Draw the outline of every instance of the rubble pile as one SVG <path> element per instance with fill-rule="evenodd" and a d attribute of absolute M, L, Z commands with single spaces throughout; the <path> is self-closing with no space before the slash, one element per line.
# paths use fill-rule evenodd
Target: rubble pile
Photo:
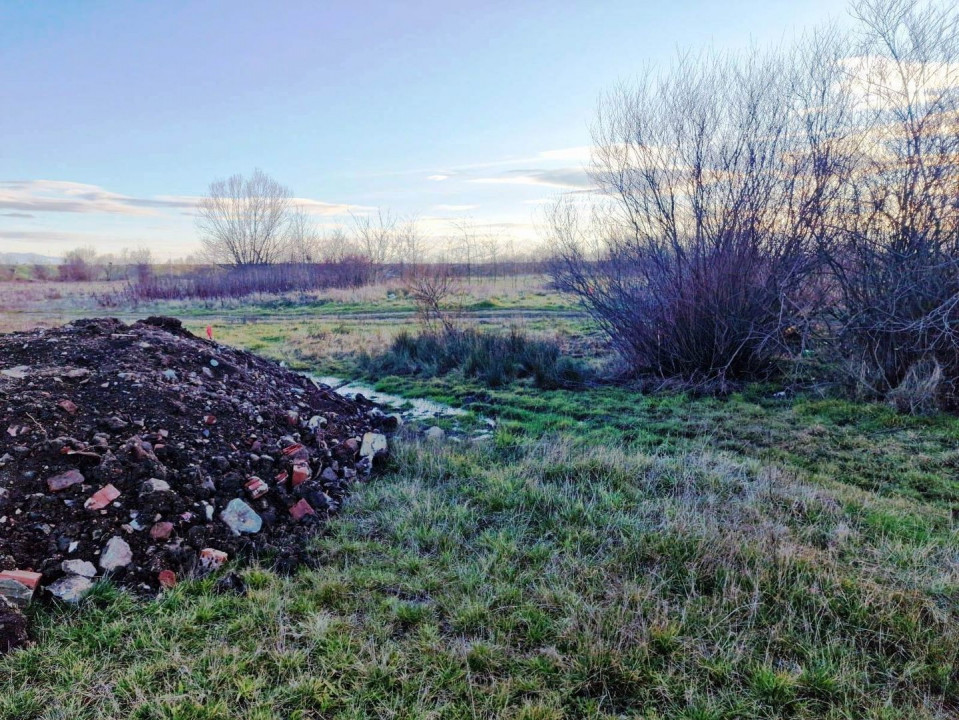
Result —
<path fill-rule="evenodd" d="M 124 587 L 148 593 L 174 584 L 187 573 L 213 569 L 239 554 L 264 553 L 280 566 L 293 567 L 304 559 L 305 541 L 329 513 L 338 509 L 352 481 L 370 472 L 373 461 L 386 453 L 385 435 L 397 422 L 364 399 L 349 400 L 268 360 L 191 335 L 175 318 L 150 318 L 128 326 L 114 319 L 81 320 L 61 328 L 0 336 L 0 598 L 0 629 L 4 607 L 26 604 L 39 587 L 66 601 L 74 601 L 105 575 Z"/>

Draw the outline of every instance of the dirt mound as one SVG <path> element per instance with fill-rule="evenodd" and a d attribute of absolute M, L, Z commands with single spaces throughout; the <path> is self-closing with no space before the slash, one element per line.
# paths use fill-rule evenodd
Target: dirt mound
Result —
<path fill-rule="evenodd" d="M 16 569 L 41 573 L 40 584 L 63 599 L 73 599 L 102 575 L 137 591 L 152 592 L 195 570 L 219 566 L 226 556 L 258 552 L 284 568 L 303 561 L 305 541 L 341 503 L 352 481 L 369 471 L 373 458 L 385 452 L 384 432 L 396 424 L 370 403 L 346 399 L 268 360 L 193 336 L 173 318 L 152 318 L 127 326 L 114 319 L 80 320 L 62 328 L 0 336 L 0 571 Z"/>

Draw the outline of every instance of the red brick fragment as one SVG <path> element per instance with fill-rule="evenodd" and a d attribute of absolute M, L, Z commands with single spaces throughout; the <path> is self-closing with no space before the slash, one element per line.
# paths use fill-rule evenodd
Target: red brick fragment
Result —
<path fill-rule="evenodd" d="M 16 581 L 32 590 L 36 589 L 42 577 L 40 573 L 22 570 L 4 570 L 0 572 L 0 579 L 7 579 Z"/>
<path fill-rule="evenodd" d="M 112 484 L 108 484 L 95 493 L 84 503 L 84 507 L 89 510 L 97 511 L 106 507 L 121 495 L 120 491 Z"/>
<path fill-rule="evenodd" d="M 244 484 L 251 498 L 255 500 L 266 494 L 269 490 L 269 486 L 261 479 L 259 477 L 253 476 Z"/>
<path fill-rule="evenodd" d="M 309 465 L 305 463 L 300 462 L 293 464 L 292 479 L 292 486 L 295 487 L 309 479 L 311 474 Z"/>
<path fill-rule="evenodd" d="M 289 512 L 295 521 L 299 521 L 307 515 L 315 515 L 315 512 L 311 505 L 304 499 L 300 499 L 297 503 L 290 507 Z"/>

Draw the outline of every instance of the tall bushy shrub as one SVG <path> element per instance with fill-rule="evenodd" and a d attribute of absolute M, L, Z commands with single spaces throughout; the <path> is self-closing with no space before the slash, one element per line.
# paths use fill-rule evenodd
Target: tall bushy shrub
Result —
<path fill-rule="evenodd" d="M 810 350 L 826 365 L 841 369 L 870 395 L 902 398 L 908 388 L 920 388 L 924 407 L 934 384 L 940 404 L 951 401 L 959 373 L 959 11 L 952 5 L 917 0 L 866 0 L 854 5 L 855 30 L 846 35 L 817 33 L 790 52 L 767 56 L 685 58 L 670 70 L 609 94 L 600 104 L 590 171 L 601 198 L 584 211 L 579 197 L 558 202 L 549 219 L 555 284 L 577 295 L 635 371 L 694 381 L 752 379 L 772 371 L 780 359 Z"/>

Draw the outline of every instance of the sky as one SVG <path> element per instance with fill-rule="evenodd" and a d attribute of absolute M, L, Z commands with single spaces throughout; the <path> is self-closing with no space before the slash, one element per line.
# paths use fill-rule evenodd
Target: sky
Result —
<path fill-rule="evenodd" d="M 535 242 L 537 221 L 545 201 L 588 187 L 589 128 L 601 93 L 649 68 L 668 66 L 681 51 L 706 47 L 737 50 L 789 41 L 806 28 L 845 20 L 844 10 L 828 0 L 776 0 L 640 2 L 636 0 L 556 0 L 383 2 L 306 0 L 117 2 L 0 0 L 0 251 L 61 255 L 74 247 L 92 245 L 102 253 L 147 246 L 161 260 L 186 255 L 199 247 L 192 208 L 213 180 L 259 167 L 290 188 L 322 227 L 334 227 L 378 208 L 418 218 L 426 235 L 440 237 L 450 220 L 468 218 L 478 227 L 521 244 Z"/>

